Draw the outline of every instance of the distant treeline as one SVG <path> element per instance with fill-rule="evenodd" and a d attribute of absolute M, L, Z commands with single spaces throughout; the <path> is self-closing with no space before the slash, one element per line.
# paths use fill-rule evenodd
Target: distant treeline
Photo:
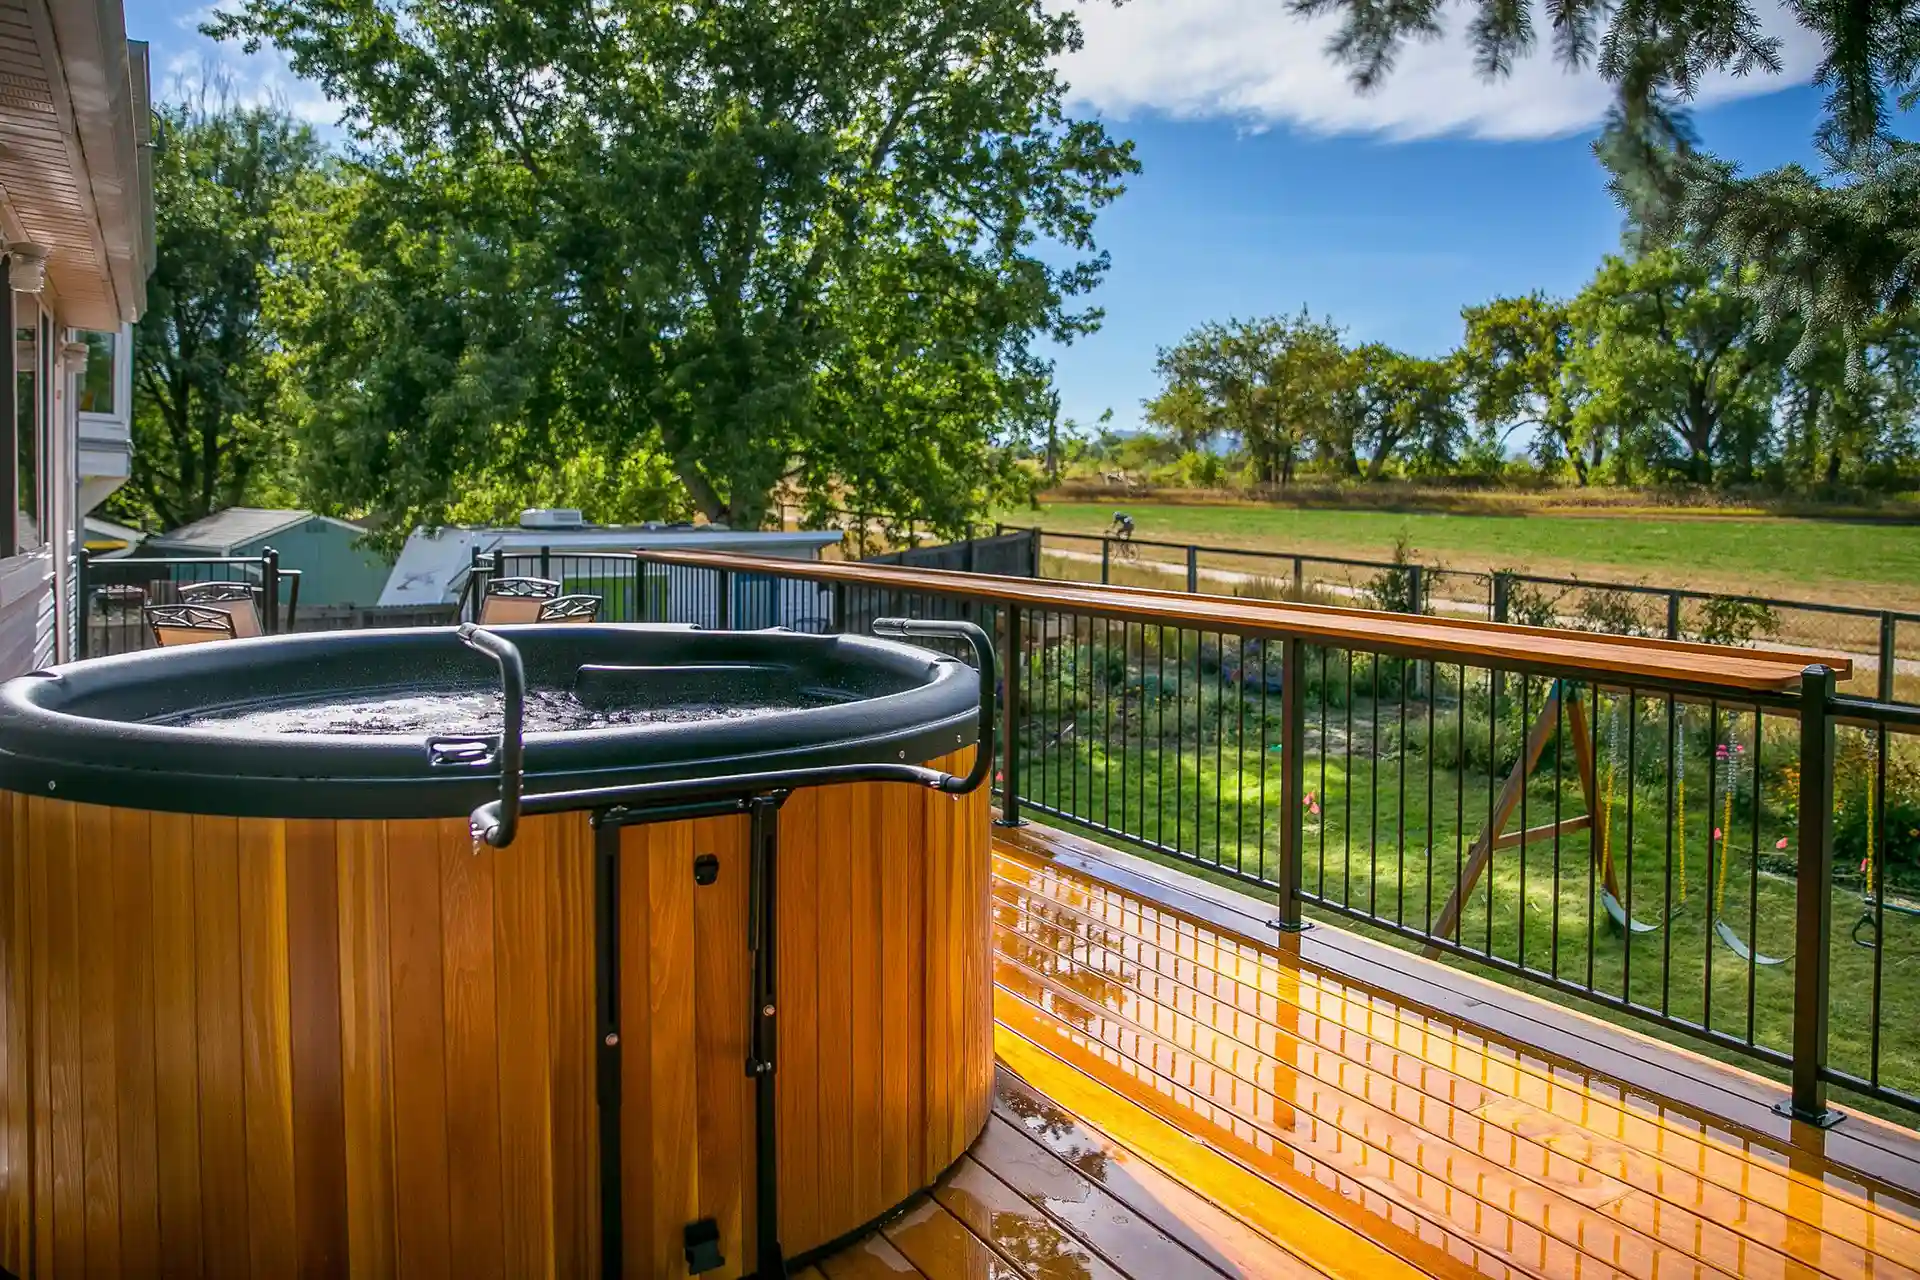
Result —
<path fill-rule="evenodd" d="M 1742 283 L 1674 249 L 1605 259 L 1589 284 L 1570 301 L 1533 294 L 1466 307 L 1460 347 L 1439 358 L 1413 356 L 1376 343 L 1354 344 L 1332 319 L 1300 314 L 1205 324 L 1158 354 L 1161 391 L 1144 405 L 1149 432 L 1135 437 L 1063 424 L 1044 450 L 1050 473 L 1076 462 L 1118 469 L 1159 484 L 1284 486 L 1304 472 L 1347 479 L 1557 477 L 1582 485 L 1690 484 L 1765 487 L 1810 494 L 1920 487 L 1920 326 L 1910 317 L 1877 321 L 1852 356 L 1841 334 L 1767 325 Z"/>

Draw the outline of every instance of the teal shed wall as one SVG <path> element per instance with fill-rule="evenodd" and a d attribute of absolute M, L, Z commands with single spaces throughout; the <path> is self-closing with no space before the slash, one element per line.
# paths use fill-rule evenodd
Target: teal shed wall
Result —
<path fill-rule="evenodd" d="M 233 553 L 239 556 L 259 556 L 269 545 L 278 552 L 281 568 L 301 570 L 300 607 L 352 604 L 362 606 L 376 606 L 390 574 L 393 562 L 366 548 L 357 546 L 358 531 L 315 518 L 256 541 L 235 546 Z"/>

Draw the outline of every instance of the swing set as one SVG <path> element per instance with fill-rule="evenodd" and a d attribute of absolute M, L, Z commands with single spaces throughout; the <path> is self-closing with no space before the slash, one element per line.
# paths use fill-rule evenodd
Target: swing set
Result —
<path fill-rule="evenodd" d="M 1605 775 L 1598 779 L 1587 713 L 1575 687 L 1555 679 L 1529 731 L 1523 752 L 1499 793 L 1489 823 L 1475 839 L 1458 883 L 1435 921 L 1433 936 L 1445 938 L 1456 928 L 1466 899 L 1498 850 L 1587 831 L 1601 902 L 1614 927 L 1628 936 L 1658 932 L 1682 912 L 1688 899 L 1685 765 L 1676 777 L 1677 865 L 1677 900 L 1660 920 L 1649 922 L 1633 917 L 1624 903 L 1613 852 L 1612 812 L 1618 787 L 1631 785 L 1630 769 L 1622 768 L 1619 706 L 1616 702 L 1609 716 Z M 1513 833 L 1505 831 L 1557 725 L 1563 700 L 1572 742 L 1575 767 L 1587 811 Z M 1719 746 L 1716 755 L 1723 762 L 1722 821 L 1709 839 L 1719 839 L 1719 869 L 1711 900 L 1714 933 L 1736 956 L 1752 965 L 1771 967 L 1785 964 L 1792 956 L 1773 957 L 1756 951 L 1723 919 L 1731 846 L 1731 821 L 1737 770 L 1745 751 L 1738 743 Z M 1677 724 L 1677 759 L 1686 760 L 1686 724 L 1683 716 Z M 1877 944 L 1858 937 L 1872 911 L 1855 930 L 1855 941 L 1864 947 Z M 1894 909 L 1920 915 L 1920 906 L 1889 904 Z"/>

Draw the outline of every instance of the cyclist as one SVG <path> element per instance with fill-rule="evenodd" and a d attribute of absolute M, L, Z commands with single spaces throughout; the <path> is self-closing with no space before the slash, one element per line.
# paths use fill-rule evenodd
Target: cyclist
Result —
<path fill-rule="evenodd" d="M 1130 541 L 1133 535 L 1135 527 L 1134 521 L 1131 516 L 1124 512 L 1115 512 L 1112 522 L 1110 531 L 1112 536 L 1121 541 Z"/>

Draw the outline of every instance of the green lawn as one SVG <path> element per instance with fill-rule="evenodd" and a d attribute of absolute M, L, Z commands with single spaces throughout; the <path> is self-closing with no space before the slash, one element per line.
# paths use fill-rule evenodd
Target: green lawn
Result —
<path fill-rule="evenodd" d="M 1688 769 L 1686 893 L 1682 900 L 1679 862 L 1666 854 L 1680 827 L 1659 775 L 1636 787 L 1631 840 L 1625 783 L 1616 788 L 1607 843 L 1638 920 L 1664 926 L 1626 940 L 1599 906 L 1587 834 L 1497 852 L 1462 913 L 1459 937 L 1469 949 L 1697 1023 L 1706 1019 L 1705 994 L 1712 991 L 1711 1024 L 1721 1032 L 1784 1050 L 1790 1043 L 1794 965 L 1749 966 L 1713 936 L 1707 847 L 1723 815 L 1709 802 L 1703 756 Z M 1081 672 L 1053 672 L 1037 704 L 1023 756 L 1023 791 L 1035 800 L 1195 858 L 1152 857 L 1243 890 L 1248 886 L 1203 864 L 1271 878 L 1278 841 L 1277 698 L 1263 723 L 1260 700 L 1216 692 L 1211 676 L 1162 697 L 1154 660 L 1136 661 L 1109 698 L 1085 650 Z M 1465 851 L 1485 824 L 1497 780 L 1449 755 L 1444 738 L 1458 724 L 1442 706 L 1429 756 L 1426 716 L 1416 698 L 1402 721 L 1397 694 L 1383 699 L 1377 715 L 1366 693 L 1330 707 L 1323 750 L 1318 696 L 1310 700 L 1306 784 L 1320 812 L 1306 818 L 1306 890 L 1388 921 L 1424 928 L 1452 892 Z M 1725 882 L 1717 915 L 1766 954 L 1791 955 L 1796 886 L 1772 848 L 1792 828 L 1787 815 L 1763 808 L 1758 844 L 1771 868 L 1754 873 L 1754 834 L 1744 801 L 1734 808 Z M 1882 963 L 1881 1072 L 1889 1085 L 1920 1092 L 1920 921 L 1889 917 Z M 1858 888 L 1844 884 L 1832 893 L 1833 953 L 1831 1061 L 1865 1075 L 1872 1045 L 1871 993 L 1875 955 L 1847 939 L 1859 911 Z M 1553 819 L 1556 785 L 1549 764 L 1528 791 L 1525 824 L 1537 826 Z M 1585 812 L 1570 762 L 1557 787 L 1563 815 Z M 1568 996 L 1469 961 L 1455 962 L 1563 1002 Z M 1647 1030 L 1641 1019 L 1591 1006 L 1604 1017 Z M 1467 729 L 1485 741 L 1485 719 Z"/>
<path fill-rule="evenodd" d="M 1920 525 L 1757 517 L 1539 513 L 1522 516 L 1387 512 L 1254 505 L 1135 504 L 1118 498 L 1097 503 L 1046 502 L 1038 512 L 1018 508 L 1000 513 L 1002 521 L 1076 532 L 1101 532 L 1119 506 L 1135 518 L 1138 538 L 1385 560 L 1402 534 L 1410 538 L 1421 560 L 1463 570 L 1510 568 L 1722 591 L 1775 593 L 1790 598 L 1920 609 Z"/>

